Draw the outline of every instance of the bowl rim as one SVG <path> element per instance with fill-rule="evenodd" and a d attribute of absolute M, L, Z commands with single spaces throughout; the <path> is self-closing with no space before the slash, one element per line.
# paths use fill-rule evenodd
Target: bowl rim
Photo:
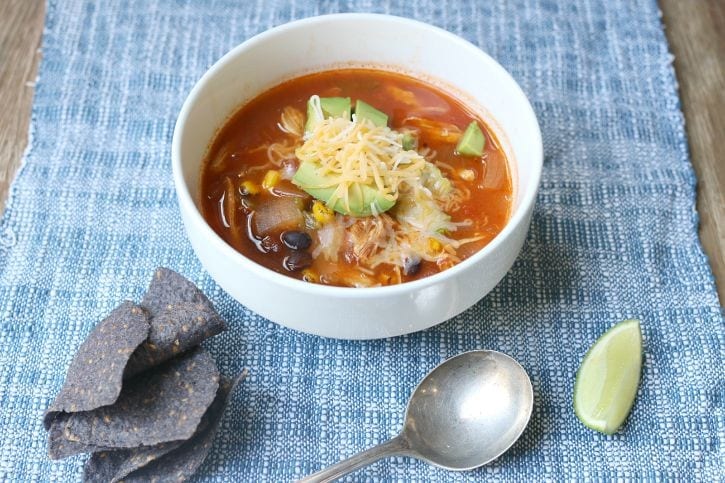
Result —
<path fill-rule="evenodd" d="M 416 20 L 387 14 L 367 13 L 336 13 L 309 17 L 282 24 L 257 34 L 231 49 L 213 64 L 196 82 L 184 101 L 176 121 L 173 133 L 171 151 L 173 179 L 180 209 L 190 216 L 194 225 L 203 227 L 204 235 L 214 250 L 234 260 L 256 275 L 286 288 L 319 296 L 344 297 L 364 299 L 398 295 L 414 292 L 437 284 L 445 279 L 454 277 L 459 273 L 471 269 L 482 259 L 501 245 L 524 219 L 535 203 L 543 168 L 543 146 L 539 122 L 528 98 L 511 74 L 486 52 L 459 36 L 439 27 Z M 393 285 L 374 287 L 344 287 L 310 283 L 279 273 L 249 259 L 224 241 L 207 223 L 193 199 L 183 176 L 181 164 L 181 152 L 182 136 L 193 105 L 205 85 L 230 62 L 244 51 L 273 37 L 294 29 L 307 28 L 320 22 L 350 19 L 402 24 L 426 30 L 433 34 L 444 37 L 461 48 L 470 51 L 481 59 L 487 66 L 509 81 L 513 90 L 517 92 L 524 101 L 522 107 L 534 122 L 531 141 L 535 150 L 533 155 L 537 161 L 529 173 L 531 181 L 520 197 L 516 209 L 503 228 L 489 243 L 468 258 L 446 270 L 414 281 Z"/>

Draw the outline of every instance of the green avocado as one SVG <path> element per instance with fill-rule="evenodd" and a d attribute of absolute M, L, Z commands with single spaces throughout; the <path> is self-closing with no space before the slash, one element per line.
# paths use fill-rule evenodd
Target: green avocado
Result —
<path fill-rule="evenodd" d="M 469 156 L 482 156 L 485 144 L 485 137 L 476 121 L 472 121 L 467 127 L 456 147 L 456 153 Z"/>
<path fill-rule="evenodd" d="M 355 113 L 359 119 L 368 119 L 373 122 L 374 125 L 380 127 L 387 126 L 388 116 L 386 114 L 361 100 L 359 98 L 356 102 Z"/>
<path fill-rule="evenodd" d="M 352 102 L 350 97 L 320 97 L 320 105 L 325 118 L 330 118 L 343 117 L 349 120 L 350 118 Z"/>
<path fill-rule="evenodd" d="M 338 199 L 331 208 L 341 214 L 359 217 L 374 215 L 372 207 L 374 206 L 377 213 L 385 212 L 394 206 L 395 202 L 386 198 L 374 187 L 357 183 L 351 186 L 349 193 L 349 211 L 343 199 Z M 326 187 L 319 187 L 329 185 L 332 181 L 329 177 L 320 175 L 314 162 L 304 161 L 299 167 L 292 180 L 294 184 L 315 198 L 327 203 L 336 189 L 336 186 Z"/>
<path fill-rule="evenodd" d="M 349 121 L 350 117 L 352 103 L 349 97 L 344 98 L 340 97 L 321 97 L 319 100 L 322 113 L 322 117 L 319 116 L 319 111 L 316 110 L 311 97 L 308 101 L 307 106 L 307 117 L 304 129 L 305 134 L 309 133 L 324 119 L 332 117 L 346 117 Z"/>
<path fill-rule="evenodd" d="M 314 129 L 324 118 L 319 115 L 319 111 L 315 109 L 315 107 L 311 98 L 307 103 L 307 115 L 306 122 L 304 127 L 304 131 L 305 135 L 313 131 Z"/>

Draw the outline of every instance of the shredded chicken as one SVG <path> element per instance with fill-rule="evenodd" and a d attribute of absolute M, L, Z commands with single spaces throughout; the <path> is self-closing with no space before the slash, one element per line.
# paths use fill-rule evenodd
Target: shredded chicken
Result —
<path fill-rule="evenodd" d="M 464 186 L 455 186 L 448 196 L 439 198 L 438 200 L 446 213 L 454 213 L 460 210 L 461 206 L 470 199 L 471 195 L 470 189 Z"/>
<path fill-rule="evenodd" d="M 270 162 L 280 168 L 285 160 L 295 160 L 295 151 L 299 145 L 298 141 L 287 139 L 281 142 L 276 142 L 269 145 L 267 149 L 267 156 Z"/>
<path fill-rule="evenodd" d="M 277 125 L 279 129 L 288 134 L 301 138 L 304 131 L 305 117 L 302 112 L 290 106 L 286 106 L 281 114 L 280 121 Z"/>
<path fill-rule="evenodd" d="M 394 85 L 386 85 L 386 89 L 391 95 L 395 99 L 411 107 L 420 105 L 414 93 L 408 90 L 398 87 Z"/>
<path fill-rule="evenodd" d="M 460 128 L 453 124 L 448 123 L 415 116 L 408 116 L 402 120 L 402 125 L 407 126 L 412 126 L 425 132 L 430 139 L 453 144 L 457 143 L 463 133 Z"/>
<path fill-rule="evenodd" d="M 352 245 L 352 251 L 359 261 L 365 262 L 375 253 L 386 246 L 389 239 L 394 232 L 394 221 L 390 216 L 383 214 L 376 217 L 368 217 L 357 219 L 348 231 Z"/>

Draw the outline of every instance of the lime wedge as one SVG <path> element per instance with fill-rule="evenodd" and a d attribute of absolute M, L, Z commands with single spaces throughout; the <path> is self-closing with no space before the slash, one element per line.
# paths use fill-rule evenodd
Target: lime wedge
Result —
<path fill-rule="evenodd" d="M 632 319 L 621 322 L 610 329 L 597 340 L 587 353 L 577 372 L 574 389 L 574 412 L 585 426 L 606 434 L 614 434 L 624 422 L 633 405 L 640 379 L 642 360 L 642 339 L 639 320 Z"/>

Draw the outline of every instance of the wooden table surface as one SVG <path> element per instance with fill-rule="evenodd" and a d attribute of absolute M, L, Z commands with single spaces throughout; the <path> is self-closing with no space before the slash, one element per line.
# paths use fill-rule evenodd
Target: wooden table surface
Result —
<path fill-rule="evenodd" d="M 725 136 L 725 0 L 660 0 L 666 31 L 675 60 L 675 67 L 679 83 L 692 160 L 698 180 L 698 194 L 697 207 L 700 217 L 700 238 L 715 275 L 721 305 L 725 300 L 725 156 L 719 143 Z M 1 0 L 0 5 L 0 105 L 3 109 L 0 118 L 0 213 L 3 209 L 8 188 L 19 165 L 26 145 L 35 76 L 41 55 L 39 50 L 44 21 L 45 0 Z"/>

